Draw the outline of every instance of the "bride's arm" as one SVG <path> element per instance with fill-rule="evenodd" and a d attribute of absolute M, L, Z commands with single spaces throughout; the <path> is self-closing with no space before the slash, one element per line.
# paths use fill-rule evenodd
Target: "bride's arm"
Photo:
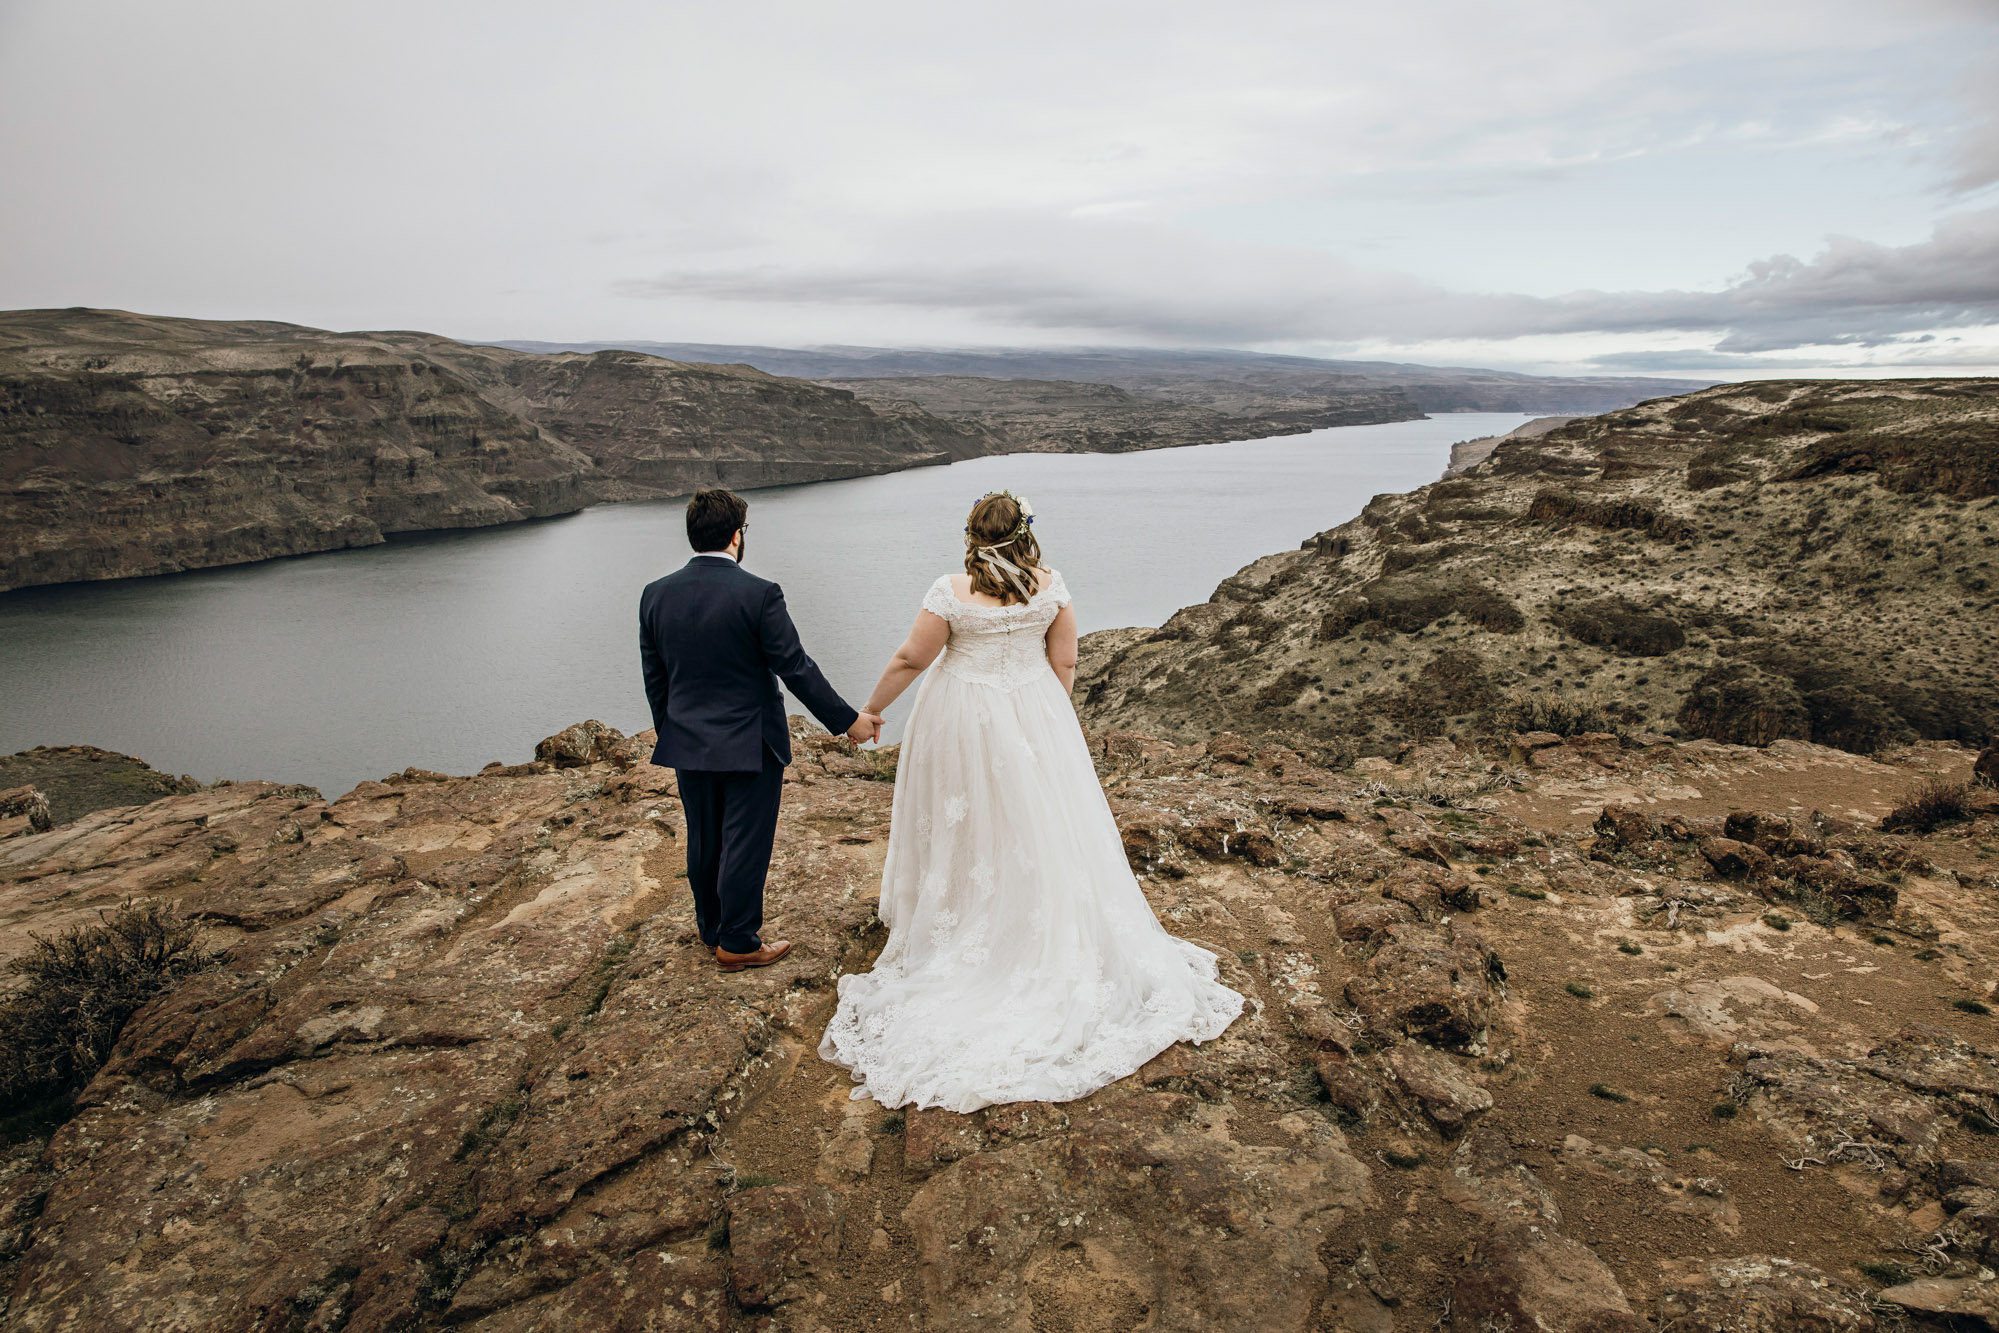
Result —
<path fill-rule="evenodd" d="M 943 618 L 927 610 L 919 612 L 909 636 L 896 651 L 885 668 L 863 711 L 879 718 L 916 677 L 934 661 L 949 640 L 949 625 Z"/>
<path fill-rule="evenodd" d="M 1047 631 L 1045 642 L 1049 664 L 1066 692 L 1073 690 L 1078 657 L 1078 636 L 1073 606 L 1064 605 Z"/>

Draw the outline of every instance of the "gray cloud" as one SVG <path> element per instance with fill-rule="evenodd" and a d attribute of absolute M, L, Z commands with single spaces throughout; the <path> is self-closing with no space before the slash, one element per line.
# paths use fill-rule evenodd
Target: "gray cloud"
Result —
<path fill-rule="evenodd" d="M 1999 7 L 1990 0 L 1688 0 L 1365 3 L 1361 0 L 1159 0 L 1142 7 L 1025 0 L 974 12 L 912 0 L 777 0 L 762 9 L 639 0 L 414 5 L 352 0 L 336 25 L 313 9 L 236 0 L 0 0 L 0 261 L 0 305 L 98 304 L 215 317 L 272 317 L 337 327 L 422 327 L 468 337 L 890 343 L 1091 337 L 1470 356 L 1561 341 L 1570 360 L 1690 337 L 1740 353 L 1814 343 L 1884 348 L 1905 334 L 1964 328 L 1992 317 L 1990 187 L 1999 180 Z M 1906 245 L 1951 208 L 1963 210 L 1927 241 Z"/>
<path fill-rule="evenodd" d="M 888 240 L 896 259 L 812 269 L 773 265 L 705 268 L 621 283 L 623 294 L 657 298 L 907 307 L 970 313 L 1004 324 L 1046 330 L 1182 341 L 1509 339 L 1550 334 L 1700 333 L 1718 336 L 1716 353 L 1769 352 L 1807 346 L 1881 346 L 1914 332 L 1999 324 L 1999 207 L 1949 217 L 1923 242 L 1896 248 L 1837 236 L 1810 260 L 1780 254 L 1750 263 L 1739 279 L 1716 291 L 1583 291 L 1555 297 L 1457 292 L 1401 274 L 1368 271 L 1309 252 L 1225 245 L 1148 224 L 1105 221 L 1055 223 L 1027 216 L 942 219 Z"/>

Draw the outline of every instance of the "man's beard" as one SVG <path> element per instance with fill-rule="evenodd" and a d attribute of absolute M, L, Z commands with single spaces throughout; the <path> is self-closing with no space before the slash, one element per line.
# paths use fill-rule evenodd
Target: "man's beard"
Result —
<path fill-rule="evenodd" d="M 738 549 L 736 554 L 736 558 L 739 564 L 743 564 L 746 556 L 747 538 L 745 531 L 738 537 Z"/>

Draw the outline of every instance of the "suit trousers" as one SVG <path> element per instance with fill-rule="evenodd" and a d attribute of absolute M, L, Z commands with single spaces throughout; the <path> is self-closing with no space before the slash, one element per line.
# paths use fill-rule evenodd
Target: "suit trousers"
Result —
<path fill-rule="evenodd" d="M 766 744 L 761 772 L 739 772 L 675 769 L 687 828 L 686 858 L 698 930 L 704 944 L 740 954 L 759 950 L 764 888 L 778 820 L 784 765 Z"/>

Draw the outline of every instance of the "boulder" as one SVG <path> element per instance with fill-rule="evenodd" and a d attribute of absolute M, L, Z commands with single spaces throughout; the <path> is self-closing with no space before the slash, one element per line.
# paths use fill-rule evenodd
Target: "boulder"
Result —
<path fill-rule="evenodd" d="M 1968 1187 L 1999 1191 L 1999 1161 L 1950 1158 L 1939 1163 L 1936 1172 L 1936 1182 L 1938 1189 L 1946 1193 Z"/>
<path fill-rule="evenodd" d="M 1776 814 L 1742 811 L 1733 811 L 1724 820 L 1723 836 L 1750 844 L 1774 856 L 1822 856 L 1825 851 L 1825 839 L 1820 831 L 1807 822 Z"/>
<path fill-rule="evenodd" d="M 49 804 L 43 793 L 33 785 L 22 785 L 0 791 L 0 828 L 6 828 L 6 821 L 22 819 L 24 831 L 42 832 L 53 827 Z"/>
<path fill-rule="evenodd" d="M 1249 766 L 1253 758 L 1253 752 L 1249 743 L 1237 734 L 1225 731 L 1215 735 L 1207 742 L 1206 751 L 1208 758 L 1215 762 Z"/>
<path fill-rule="evenodd" d="M 1498 958 L 1475 931 L 1453 924 L 1443 925 L 1402 924 L 1386 927 L 1382 944 L 1345 984 L 1345 996 L 1362 1014 L 1370 1032 L 1386 1042 L 1407 1035 L 1446 1049 L 1462 1050 L 1482 1042 L 1489 1025 L 1495 985 L 1506 974 Z"/>
<path fill-rule="evenodd" d="M 1449 1136 L 1460 1132 L 1471 1118 L 1490 1110 L 1493 1104 L 1490 1094 L 1471 1079 L 1451 1057 L 1422 1044 L 1406 1043 L 1396 1047 L 1387 1058 L 1401 1088 L 1421 1105 L 1423 1112 Z"/>
<path fill-rule="evenodd" d="M 1513 1222 L 1501 1225 L 1478 1244 L 1458 1275 L 1452 1296 L 1449 1327 L 1456 1333 L 1647 1333 L 1648 1323 L 1634 1312 L 1611 1270 L 1587 1247 L 1533 1222 Z"/>
<path fill-rule="evenodd" d="M 1450 866 L 1450 844 L 1440 835 L 1432 831 L 1392 832 L 1388 841 L 1407 856 L 1443 867 Z"/>
<path fill-rule="evenodd" d="M 1282 854 L 1271 834 L 1264 829 L 1242 826 L 1240 821 L 1219 818 L 1207 820 L 1179 834 L 1181 845 L 1204 859 L 1217 861 L 1229 858 L 1239 858 L 1259 867 L 1272 867 L 1282 861 Z"/>
<path fill-rule="evenodd" d="M 1877 1294 L 1880 1300 L 1923 1315 L 1943 1317 L 1966 1317 L 1978 1319 L 1989 1327 L 1999 1328 L 1999 1281 L 1982 1277 L 1927 1277 L 1884 1289 Z"/>
<path fill-rule="evenodd" d="M 1659 836 L 1658 824 L 1644 811 L 1625 805 L 1607 804 L 1601 810 L 1593 827 L 1600 838 L 1606 838 L 1628 847 L 1657 840 Z"/>
<path fill-rule="evenodd" d="M 583 767 L 607 761 L 628 768 L 643 757 L 643 748 L 613 728 L 592 719 L 571 726 L 538 742 L 535 748 L 535 759 L 562 768 Z"/>
<path fill-rule="evenodd" d="M 1333 913 L 1334 932 L 1343 940 L 1362 941 L 1391 926 L 1416 921 L 1417 915 L 1406 903 L 1378 900 L 1357 902 L 1339 907 Z"/>
<path fill-rule="evenodd" d="M 1774 863 L 1774 872 L 1828 903 L 1841 917 L 1852 920 L 1871 920 L 1886 923 L 1893 919 L 1900 897 L 1898 888 L 1887 880 L 1860 872 L 1842 861 L 1826 857 L 1790 856 Z"/>
<path fill-rule="evenodd" d="M 1520 762 L 1536 751 L 1562 745 L 1562 737 L 1555 733 L 1543 731 L 1515 733 L 1510 740 L 1510 756 L 1514 762 Z"/>
<path fill-rule="evenodd" d="M 1701 839 L 1697 845 L 1700 853 L 1717 874 L 1724 878 L 1763 878 L 1773 873 L 1774 864 L 1770 855 L 1754 845 L 1726 837 L 1708 836 Z"/>
<path fill-rule="evenodd" d="M 1873 1333 L 1877 1323 L 1864 1296 L 1832 1281 L 1823 1271 L 1809 1265 L 1766 1255 L 1712 1261 L 1691 1275 L 1665 1283 L 1658 1303 L 1658 1326 L 1682 1333 Z"/>
<path fill-rule="evenodd" d="M 1344 1050 L 1323 1050 L 1313 1053 L 1312 1060 L 1314 1070 L 1328 1101 L 1354 1120 L 1364 1122 L 1373 1115 L 1379 1104 L 1379 1094 L 1374 1083 L 1351 1064 L 1349 1055 Z"/>

